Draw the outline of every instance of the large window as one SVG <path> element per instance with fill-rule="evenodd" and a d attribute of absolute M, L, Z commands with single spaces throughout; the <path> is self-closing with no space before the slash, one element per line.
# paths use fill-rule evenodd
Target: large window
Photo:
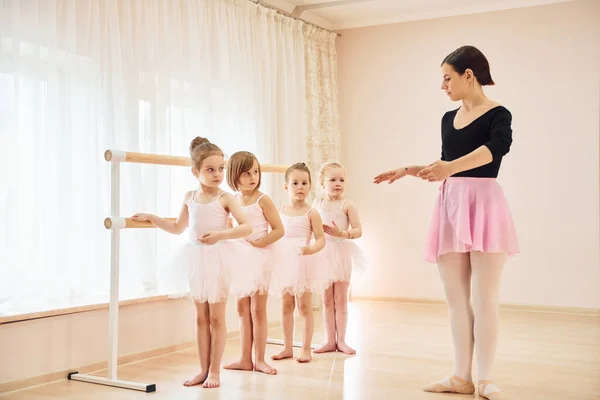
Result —
<path fill-rule="evenodd" d="M 140 70 L 137 82 L 106 82 L 116 77 L 101 74 L 93 59 L 54 51 L 52 57 L 45 47 L 22 44 L 20 50 L 13 49 L 11 41 L 4 38 L 0 79 L 0 167 L 3 171 L 0 183 L 0 293 L 0 316 L 35 312 L 109 301 L 110 234 L 101 224 L 110 211 L 110 165 L 103 160 L 103 152 L 109 148 L 122 150 L 187 156 L 189 143 L 195 136 L 204 136 L 219 144 L 228 155 L 241 149 L 255 151 L 257 142 L 253 120 L 229 113 L 229 107 L 219 107 L 233 96 L 217 87 L 202 93 L 190 82 Z M 185 192 L 196 187 L 197 183 L 188 168 L 125 163 L 121 168 L 121 215 L 128 216 L 137 211 L 153 212 L 163 216 L 177 216 Z M 157 294 L 156 267 L 185 237 L 175 237 L 157 230 L 128 230 L 121 234 L 120 298 L 124 299 Z"/>
<path fill-rule="evenodd" d="M 110 211 L 110 166 L 102 157 L 106 149 L 187 156 L 189 143 L 196 136 L 206 137 L 220 146 L 227 155 L 239 150 L 254 151 L 262 163 L 289 164 L 299 161 L 315 162 L 331 158 L 329 152 L 321 157 L 322 146 L 314 146 L 307 152 L 307 142 L 318 143 L 321 137 L 338 137 L 335 107 L 334 56 L 334 36 L 282 16 L 251 2 L 215 0 L 205 1 L 58 1 L 0 0 L 0 291 L 0 315 L 24 313 L 108 301 L 110 234 L 101 224 Z M 121 170 L 121 216 L 128 216 L 139 210 L 174 217 L 180 209 L 184 192 L 198 186 L 188 168 L 123 163 Z M 155 293 L 157 264 L 186 237 L 175 237 L 154 229 L 124 231 L 121 236 L 121 299 Z M 278 205 L 283 201 L 282 178 L 266 175 L 261 186 Z"/>

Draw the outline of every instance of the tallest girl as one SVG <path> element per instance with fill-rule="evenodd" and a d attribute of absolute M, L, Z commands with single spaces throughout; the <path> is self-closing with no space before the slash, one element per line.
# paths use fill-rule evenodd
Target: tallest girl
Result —
<path fill-rule="evenodd" d="M 430 182 L 442 182 L 426 241 L 425 260 L 438 265 L 449 309 L 454 351 L 454 370 L 451 376 L 426 385 L 424 391 L 472 394 L 476 391 L 472 378 L 472 363 L 474 346 L 477 354 L 478 396 L 491 400 L 501 399 L 501 392 L 493 382 L 493 367 L 497 345 L 498 329 L 498 301 L 501 276 L 506 257 L 518 253 L 517 238 L 511 214 L 502 189 L 496 180 L 504 156 L 508 153 L 512 143 L 511 113 L 504 107 L 485 96 L 483 86 L 494 84 L 486 57 L 475 47 L 463 46 L 448 55 L 441 64 L 443 79 L 441 87 L 452 101 L 461 101 L 461 107 L 443 114 L 441 126 L 442 149 L 441 159 L 426 166 L 407 166 L 380 174 L 374 180 L 375 184 L 387 181 L 391 183 L 407 175 L 414 176 Z M 471 284 L 473 296 L 473 307 L 471 307 Z"/>

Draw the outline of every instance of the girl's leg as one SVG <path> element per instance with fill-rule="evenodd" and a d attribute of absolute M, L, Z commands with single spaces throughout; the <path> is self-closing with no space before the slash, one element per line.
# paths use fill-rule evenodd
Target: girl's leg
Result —
<path fill-rule="evenodd" d="M 245 297 L 238 300 L 237 307 L 239 318 L 241 349 L 241 359 L 237 361 L 224 366 L 225 369 L 236 370 L 242 370 L 253 371 L 252 355 L 253 333 L 253 323 L 251 313 L 251 302 L 250 297 Z"/>
<path fill-rule="evenodd" d="M 212 304 L 209 304 L 210 324 L 212 331 L 212 338 L 209 373 L 207 378 L 203 385 L 204 388 L 215 388 L 220 386 L 220 375 L 221 363 L 226 341 L 227 328 L 226 327 L 226 305 L 227 301 L 226 299 L 220 302 Z"/>
<path fill-rule="evenodd" d="M 304 320 L 304 330 L 303 345 L 301 355 L 297 358 L 297 362 L 304 363 L 312 361 L 311 346 L 314 329 L 314 316 L 312 308 L 312 299 L 311 292 L 306 292 L 298 296 L 298 303 L 299 313 Z"/>
<path fill-rule="evenodd" d="M 471 373 L 474 340 L 473 335 L 473 311 L 470 304 L 470 293 L 471 265 L 468 253 L 449 253 L 438 257 L 439 270 L 448 304 L 454 351 L 454 372 L 452 377 L 427 385 L 423 390 L 433 392 L 451 392 L 469 394 L 475 393 Z"/>
<path fill-rule="evenodd" d="M 323 353 L 336 351 L 336 328 L 335 330 L 336 319 L 334 305 L 334 283 L 323 292 L 322 300 L 323 298 L 323 317 L 326 334 L 326 343 L 314 351 L 316 353 Z"/>
<path fill-rule="evenodd" d="M 498 388 L 492 384 L 494 363 L 497 346 L 499 323 L 499 293 L 502 270 L 506 259 L 505 253 L 489 253 L 473 252 L 470 259 L 472 268 L 473 280 L 473 299 L 475 315 L 474 332 L 478 371 L 479 393 L 484 396 L 499 392 Z"/>
<path fill-rule="evenodd" d="M 265 362 L 265 354 L 268 331 L 267 313 L 266 310 L 268 295 L 266 294 L 253 294 L 251 301 L 251 313 L 255 352 L 255 370 L 268 374 L 273 375 L 277 374 L 277 370 L 272 367 Z"/>
<path fill-rule="evenodd" d="M 200 365 L 200 373 L 191 379 L 184 382 L 184 386 L 192 386 L 204 383 L 207 377 L 210 363 L 211 339 L 209 312 L 209 308 L 208 303 L 195 302 L 196 312 L 196 320 L 197 342 L 198 354 Z"/>
<path fill-rule="evenodd" d="M 335 316 L 337 339 L 337 350 L 346 354 L 354 354 L 357 352 L 348 346 L 345 341 L 348 315 L 347 305 L 348 297 L 347 298 L 349 283 L 347 282 L 336 282 L 333 284 L 334 288 L 334 298 Z"/>
<path fill-rule="evenodd" d="M 284 349 L 279 353 L 272 356 L 272 360 L 280 360 L 293 357 L 293 347 L 294 325 L 294 318 L 295 300 L 294 296 L 288 293 L 284 293 L 282 297 L 282 304 L 281 323 L 284 340 Z"/>

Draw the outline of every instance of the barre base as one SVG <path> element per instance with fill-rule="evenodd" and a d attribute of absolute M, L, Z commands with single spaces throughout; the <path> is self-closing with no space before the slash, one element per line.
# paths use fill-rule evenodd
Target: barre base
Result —
<path fill-rule="evenodd" d="M 71 380 L 79 381 L 109 386 L 122 388 L 140 391 L 148 393 L 155 392 L 156 390 L 156 384 L 149 384 L 126 381 L 115 379 L 111 379 L 95 376 L 83 374 L 79 374 L 78 372 L 73 372 L 68 374 L 68 379 Z"/>
<path fill-rule="evenodd" d="M 268 338 L 267 341 L 268 344 L 271 344 L 284 345 L 284 344 L 283 340 L 279 339 L 274 339 Z M 293 343 L 293 347 L 301 348 L 303 347 L 301 342 L 296 341 L 294 342 Z M 318 348 L 319 346 L 316 344 L 312 344 L 311 347 L 313 350 Z"/>

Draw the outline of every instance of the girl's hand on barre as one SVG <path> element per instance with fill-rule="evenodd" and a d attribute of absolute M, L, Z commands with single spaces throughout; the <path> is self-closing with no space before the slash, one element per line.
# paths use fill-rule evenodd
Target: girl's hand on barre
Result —
<path fill-rule="evenodd" d="M 140 213 L 135 213 L 131 218 L 132 220 L 140 222 L 148 222 L 153 223 L 154 220 L 155 222 L 156 216 L 152 214 Z"/>
<path fill-rule="evenodd" d="M 198 241 L 203 244 L 212 245 L 216 243 L 220 240 L 221 240 L 221 233 L 219 232 L 209 232 L 202 235 L 202 236 Z"/>

